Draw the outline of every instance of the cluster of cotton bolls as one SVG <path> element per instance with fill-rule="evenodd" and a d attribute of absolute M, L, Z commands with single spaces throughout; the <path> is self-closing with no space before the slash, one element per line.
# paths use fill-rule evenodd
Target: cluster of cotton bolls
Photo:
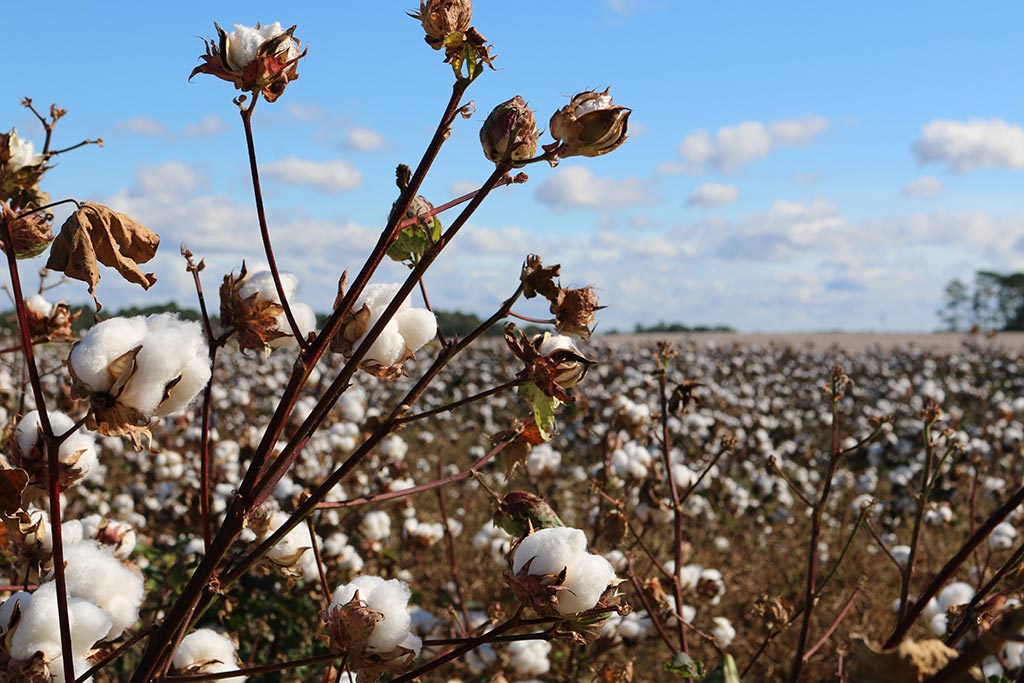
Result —
<path fill-rule="evenodd" d="M 139 612 L 144 596 L 143 575 L 119 561 L 109 546 L 70 533 L 63 547 L 69 618 L 71 627 L 73 667 L 77 677 L 90 668 L 89 658 L 98 642 L 116 640 L 139 619 Z M 9 654 L 13 659 L 26 662 L 41 651 L 55 680 L 65 682 L 58 615 L 56 582 L 52 573 L 32 592 L 22 591 L 14 594 L 0 605 L 0 634 L 12 629 Z M 62 527 L 70 532 L 74 524 L 66 522 Z M 20 617 L 12 624 L 16 607 Z"/>

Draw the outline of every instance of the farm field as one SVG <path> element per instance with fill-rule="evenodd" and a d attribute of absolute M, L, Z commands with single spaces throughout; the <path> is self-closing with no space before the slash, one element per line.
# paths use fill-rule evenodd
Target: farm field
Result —
<path fill-rule="evenodd" d="M 545 500 L 564 525 L 584 530 L 591 552 L 603 554 L 614 569 L 625 610 L 588 626 L 590 635 L 577 641 L 549 621 L 513 629 L 505 641 L 484 643 L 420 679 L 430 681 L 677 681 L 682 670 L 710 669 L 728 652 L 745 681 L 779 680 L 789 671 L 801 629 L 814 506 L 825 500 L 817 527 L 817 602 L 805 636 L 805 680 L 856 680 L 857 669 L 896 627 L 901 591 L 911 603 L 972 534 L 1020 485 L 1024 418 L 1024 382 L 1017 336 L 958 340 L 948 336 L 700 336 L 676 340 L 671 358 L 649 338 L 593 339 L 584 351 L 598 363 L 574 389 L 575 402 L 564 406 L 549 444 L 495 450 L 496 436 L 529 415 L 530 405 L 510 390 L 410 422 L 375 448 L 328 497 L 339 504 L 311 518 L 329 589 L 366 573 L 409 584 L 410 631 L 423 641 L 418 663 L 507 619 L 524 599 L 513 592 L 508 552 L 515 539 L 492 522 L 509 492 L 527 492 Z M 64 519 L 95 529 L 147 577 L 139 631 L 169 603 L 203 553 L 198 421 L 188 413 L 153 426 L 154 447 L 137 452 L 122 438 L 100 437 L 97 465 L 79 486 L 67 490 Z M 199 622 L 237 639 L 239 662 L 248 667 L 323 655 L 321 612 L 328 602 L 305 526 L 237 581 Z M 978 659 L 987 675 L 1018 675 L 1022 649 L 1016 642 L 990 642 L 1001 620 L 1013 618 L 1023 584 L 1016 567 L 1020 510 L 1015 508 L 936 591 L 909 632 L 917 640 L 950 635 L 974 594 L 994 578 L 978 606 L 989 640 L 968 629 L 958 646 L 988 648 Z M 227 506 L 287 378 L 287 354 L 256 357 L 225 353 L 214 374 L 211 488 L 214 525 Z M 236 559 L 364 441 L 412 380 L 384 382 L 359 374 L 264 505 L 265 524 L 246 529 Z M 476 344 L 445 370 L 410 413 L 426 414 L 514 378 L 518 363 L 502 342 Z M 59 347 L 42 348 L 41 362 L 56 406 L 74 415 L 80 406 L 59 389 L 64 377 Z M 8 583 L 18 585 L 35 550 L 9 533 L 3 565 Z M 5 366 L 6 423 L 33 405 L 11 370 Z M 310 410 L 333 373 L 324 365 L 298 403 L 289 433 Z M 322 680 L 326 663 L 251 676 L 248 680 Z M 95 675 L 97 681 L 125 680 L 135 660 L 132 651 Z M 658 367 L 664 367 L 670 410 L 663 421 Z M 412 378 L 435 352 L 429 345 L 409 368 Z M 829 384 L 837 389 L 835 444 Z M 681 496 L 677 531 L 671 487 Z M 683 642 L 693 662 L 679 667 Z M 920 515 L 915 504 L 924 489 L 928 496 Z M 911 553 L 915 570 L 902 588 Z"/>

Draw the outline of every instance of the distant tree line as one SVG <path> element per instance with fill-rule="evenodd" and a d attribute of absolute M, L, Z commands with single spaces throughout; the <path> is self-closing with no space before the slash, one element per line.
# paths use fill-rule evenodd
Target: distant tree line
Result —
<path fill-rule="evenodd" d="M 945 287 L 943 304 L 938 313 L 946 330 L 953 331 L 976 329 L 991 331 L 1024 331 L 1024 272 L 1005 274 L 979 269 L 975 274 L 973 285 L 958 278 L 951 281 Z"/>

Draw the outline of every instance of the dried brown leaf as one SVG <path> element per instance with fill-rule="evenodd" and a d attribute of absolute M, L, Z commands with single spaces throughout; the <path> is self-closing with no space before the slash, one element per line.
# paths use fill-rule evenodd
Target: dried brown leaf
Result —
<path fill-rule="evenodd" d="M 100 305 L 95 295 L 95 289 L 100 279 L 98 263 L 113 268 L 127 280 L 148 289 L 157 281 L 154 273 L 143 273 L 137 265 L 153 259 L 159 245 L 159 236 L 124 214 L 118 213 L 105 206 L 84 201 L 77 210 L 65 221 L 58 236 L 53 242 L 46 268 L 64 273 L 66 276 L 86 282 L 99 310 Z"/>
<path fill-rule="evenodd" d="M 11 515 L 22 508 L 22 495 L 29 481 L 28 473 L 24 469 L 16 468 L 5 468 L 0 471 L 0 512 L 5 516 Z"/>
<path fill-rule="evenodd" d="M 864 635 L 854 634 L 852 639 L 856 661 L 851 676 L 851 683 L 918 683 L 926 680 L 940 671 L 951 661 L 959 656 L 958 652 L 937 639 L 915 641 L 907 639 L 894 648 L 880 649 L 874 645 Z M 951 679 L 951 683 L 979 683 L 984 680 L 977 667 L 973 667 Z"/>

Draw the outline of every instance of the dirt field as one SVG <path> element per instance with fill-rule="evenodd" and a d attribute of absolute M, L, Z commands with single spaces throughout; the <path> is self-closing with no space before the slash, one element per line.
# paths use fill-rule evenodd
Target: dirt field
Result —
<path fill-rule="evenodd" d="M 644 343 L 660 339 L 667 339 L 680 346 L 693 343 L 701 347 L 710 344 L 725 345 L 759 345 L 763 346 L 784 345 L 799 348 L 809 348 L 825 349 L 835 346 L 850 352 L 858 352 L 877 347 L 885 348 L 910 347 L 946 352 L 955 352 L 966 342 L 996 345 L 1013 352 L 1024 353 L 1024 333 L 1015 332 L 1011 333 L 1000 333 L 990 337 L 963 333 L 707 333 L 689 333 L 601 336 L 599 340 L 612 343 L 617 340 L 628 343 Z"/>

